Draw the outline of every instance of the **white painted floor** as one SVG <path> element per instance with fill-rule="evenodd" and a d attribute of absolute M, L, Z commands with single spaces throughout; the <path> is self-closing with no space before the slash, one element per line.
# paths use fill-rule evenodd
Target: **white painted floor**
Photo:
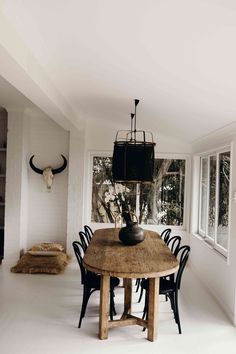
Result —
<path fill-rule="evenodd" d="M 223 312 L 194 276 L 188 268 L 185 272 L 180 296 L 180 311 L 183 334 L 179 336 L 169 305 L 160 296 L 158 334 L 158 340 L 153 343 L 146 340 L 146 333 L 138 326 L 110 329 L 108 340 L 100 341 L 97 336 L 98 328 L 98 313 L 99 293 L 95 291 L 89 303 L 87 314 L 82 323 L 82 329 L 77 328 L 80 310 L 82 291 L 79 276 L 78 264 L 71 262 L 63 275 L 27 275 L 10 273 L 8 266 L 3 264 L 0 268 L 0 354 L 64 354 L 95 353 L 108 354 L 125 353 L 146 354 L 150 353 L 167 354 L 185 353 L 198 354 L 236 354 L 236 329 L 230 322 Z M 123 287 L 116 290 L 116 306 L 117 312 L 122 313 Z M 133 311 L 140 316 L 144 304 L 137 304 L 137 296 L 134 292 L 134 300 Z"/>

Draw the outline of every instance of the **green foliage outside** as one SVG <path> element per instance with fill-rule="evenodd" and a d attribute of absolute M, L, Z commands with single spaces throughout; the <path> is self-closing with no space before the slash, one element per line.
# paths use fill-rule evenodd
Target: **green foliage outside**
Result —
<path fill-rule="evenodd" d="M 155 159 L 155 166 L 154 183 L 137 185 L 128 183 L 124 184 L 118 183 L 114 184 L 112 181 L 112 157 L 93 157 L 93 164 L 92 208 L 91 217 L 91 222 L 114 223 L 116 215 L 122 212 L 122 209 L 127 208 L 139 216 L 139 222 L 146 224 L 183 225 L 184 201 L 185 169 L 185 160 L 159 159 Z"/>

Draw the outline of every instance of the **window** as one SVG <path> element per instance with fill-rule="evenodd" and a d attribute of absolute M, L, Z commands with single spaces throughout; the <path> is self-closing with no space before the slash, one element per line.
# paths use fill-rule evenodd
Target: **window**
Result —
<path fill-rule="evenodd" d="M 227 150 L 221 151 L 207 155 L 201 157 L 200 189 L 199 227 L 199 234 L 201 235 L 217 249 L 226 256 L 228 247 L 229 221 L 229 203 L 230 181 L 230 152 L 228 148 Z"/>
<path fill-rule="evenodd" d="M 92 204 L 91 221 L 101 223 L 113 223 L 115 220 L 115 216 L 122 211 L 122 207 L 123 203 L 127 203 L 131 211 L 135 212 L 136 204 L 136 187 L 134 184 L 130 184 L 112 183 L 112 157 L 94 156 L 93 159 L 92 191 Z"/>
<path fill-rule="evenodd" d="M 91 221 L 102 223 L 113 223 L 117 214 L 122 211 L 124 204 L 128 205 L 130 210 L 138 216 L 140 223 L 144 224 L 163 225 L 168 225 L 183 226 L 184 222 L 185 177 L 185 171 L 186 159 L 156 159 L 155 164 L 154 183 L 150 184 L 113 183 L 111 170 L 112 166 L 112 157 L 93 156 L 92 187 L 92 200 Z"/>

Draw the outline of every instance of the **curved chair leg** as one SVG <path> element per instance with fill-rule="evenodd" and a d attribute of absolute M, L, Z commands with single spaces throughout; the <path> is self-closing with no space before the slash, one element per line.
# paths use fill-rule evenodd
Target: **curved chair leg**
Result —
<path fill-rule="evenodd" d="M 177 325 L 177 319 L 176 310 L 175 301 L 174 294 L 175 293 L 171 292 L 165 295 L 165 296 L 170 299 L 171 308 L 173 312 L 175 321 Z"/>
<path fill-rule="evenodd" d="M 83 298 L 81 310 L 79 324 L 78 323 L 78 328 L 82 327 L 81 326 L 82 320 L 83 319 L 85 315 L 86 309 L 90 295 L 91 295 L 90 289 L 87 289 L 86 285 L 85 287 L 84 285 L 83 294 Z"/>
<path fill-rule="evenodd" d="M 145 303 L 143 313 L 142 319 L 143 319 L 147 320 L 148 318 L 148 293 L 145 289 Z M 145 326 L 144 328 L 143 326 L 143 333 L 146 329 Z"/>
<path fill-rule="evenodd" d="M 145 301 L 144 306 L 142 319 L 146 319 L 145 318 L 147 314 L 148 302 L 147 303 L 148 297 L 147 299 L 148 295 L 146 289 L 145 292 Z"/>
<path fill-rule="evenodd" d="M 140 285 L 141 281 L 142 280 L 138 278 L 136 281 L 136 285 L 135 283 L 136 287 L 136 292 L 138 292 Z"/>
<path fill-rule="evenodd" d="M 113 315 L 117 315 L 117 313 L 115 307 L 114 298 L 112 301 L 113 304 L 112 305 L 113 309 L 112 307 Z"/>
<path fill-rule="evenodd" d="M 140 295 L 138 301 L 138 303 L 140 303 L 143 295 L 143 288 L 141 288 Z"/>
<path fill-rule="evenodd" d="M 113 313 L 115 315 L 117 315 L 115 307 L 115 304 L 114 300 L 115 296 L 114 288 L 112 288 L 112 299 Z"/>
<path fill-rule="evenodd" d="M 112 301 L 112 296 L 110 291 L 110 305 L 109 312 L 110 320 L 113 320 L 113 316 Z"/>
<path fill-rule="evenodd" d="M 175 306 L 176 317 L 176 321 L 178 326 L 179 334 L 181 334 L 182 333 L 181 328 L 179 313 L 178 304 L 178 292 L 177 290 L 174 294 Z"/>
<path fill-rule="evenodd" d="M 117 314 L 116 311 L 114 297 L 115 297 L 115 293 L 114 289 L 112 289 L 113 299 L 112 297 L 113 309 L 113 315 L 116 315 Z"/>
<path fill-rule="evenodd" d="M 109 311 L 110 319 L 113 320 L 113 315 L 116 315 L 117 314 L 115 309 L 115 305 L 114 298 L 115 297 L 114 288 L 110 289 L 110 309 Z"/>
<path fill-rule="evenodd" d="M 178 324 L 176 310 L 175 301 L 173 292 L 172 292 L 168 294 L 169 300 L 170 298 L 171 308 L 173 312 L 174 316 L 174 317 L 176 324 Z"/>

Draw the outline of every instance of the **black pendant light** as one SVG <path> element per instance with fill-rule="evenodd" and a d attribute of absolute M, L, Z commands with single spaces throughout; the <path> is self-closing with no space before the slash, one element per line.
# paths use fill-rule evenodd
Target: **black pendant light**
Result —
<path fill-rule="evenodd" d="M 145 182 L 153 182 L 154 164 L 154 158 L 155 160 L 154 151 L 155 144 L 153 141 L 153 137 L 152 133 L 136 129 L 136 110 L 139 100 L 135 98 L 135 113 L 131 113 L 131 130 L 121 130 L 117 132 L 114 147 L 112 169 L 113 178 L 114 182 L 132 182 L 136 183 Z"/>

